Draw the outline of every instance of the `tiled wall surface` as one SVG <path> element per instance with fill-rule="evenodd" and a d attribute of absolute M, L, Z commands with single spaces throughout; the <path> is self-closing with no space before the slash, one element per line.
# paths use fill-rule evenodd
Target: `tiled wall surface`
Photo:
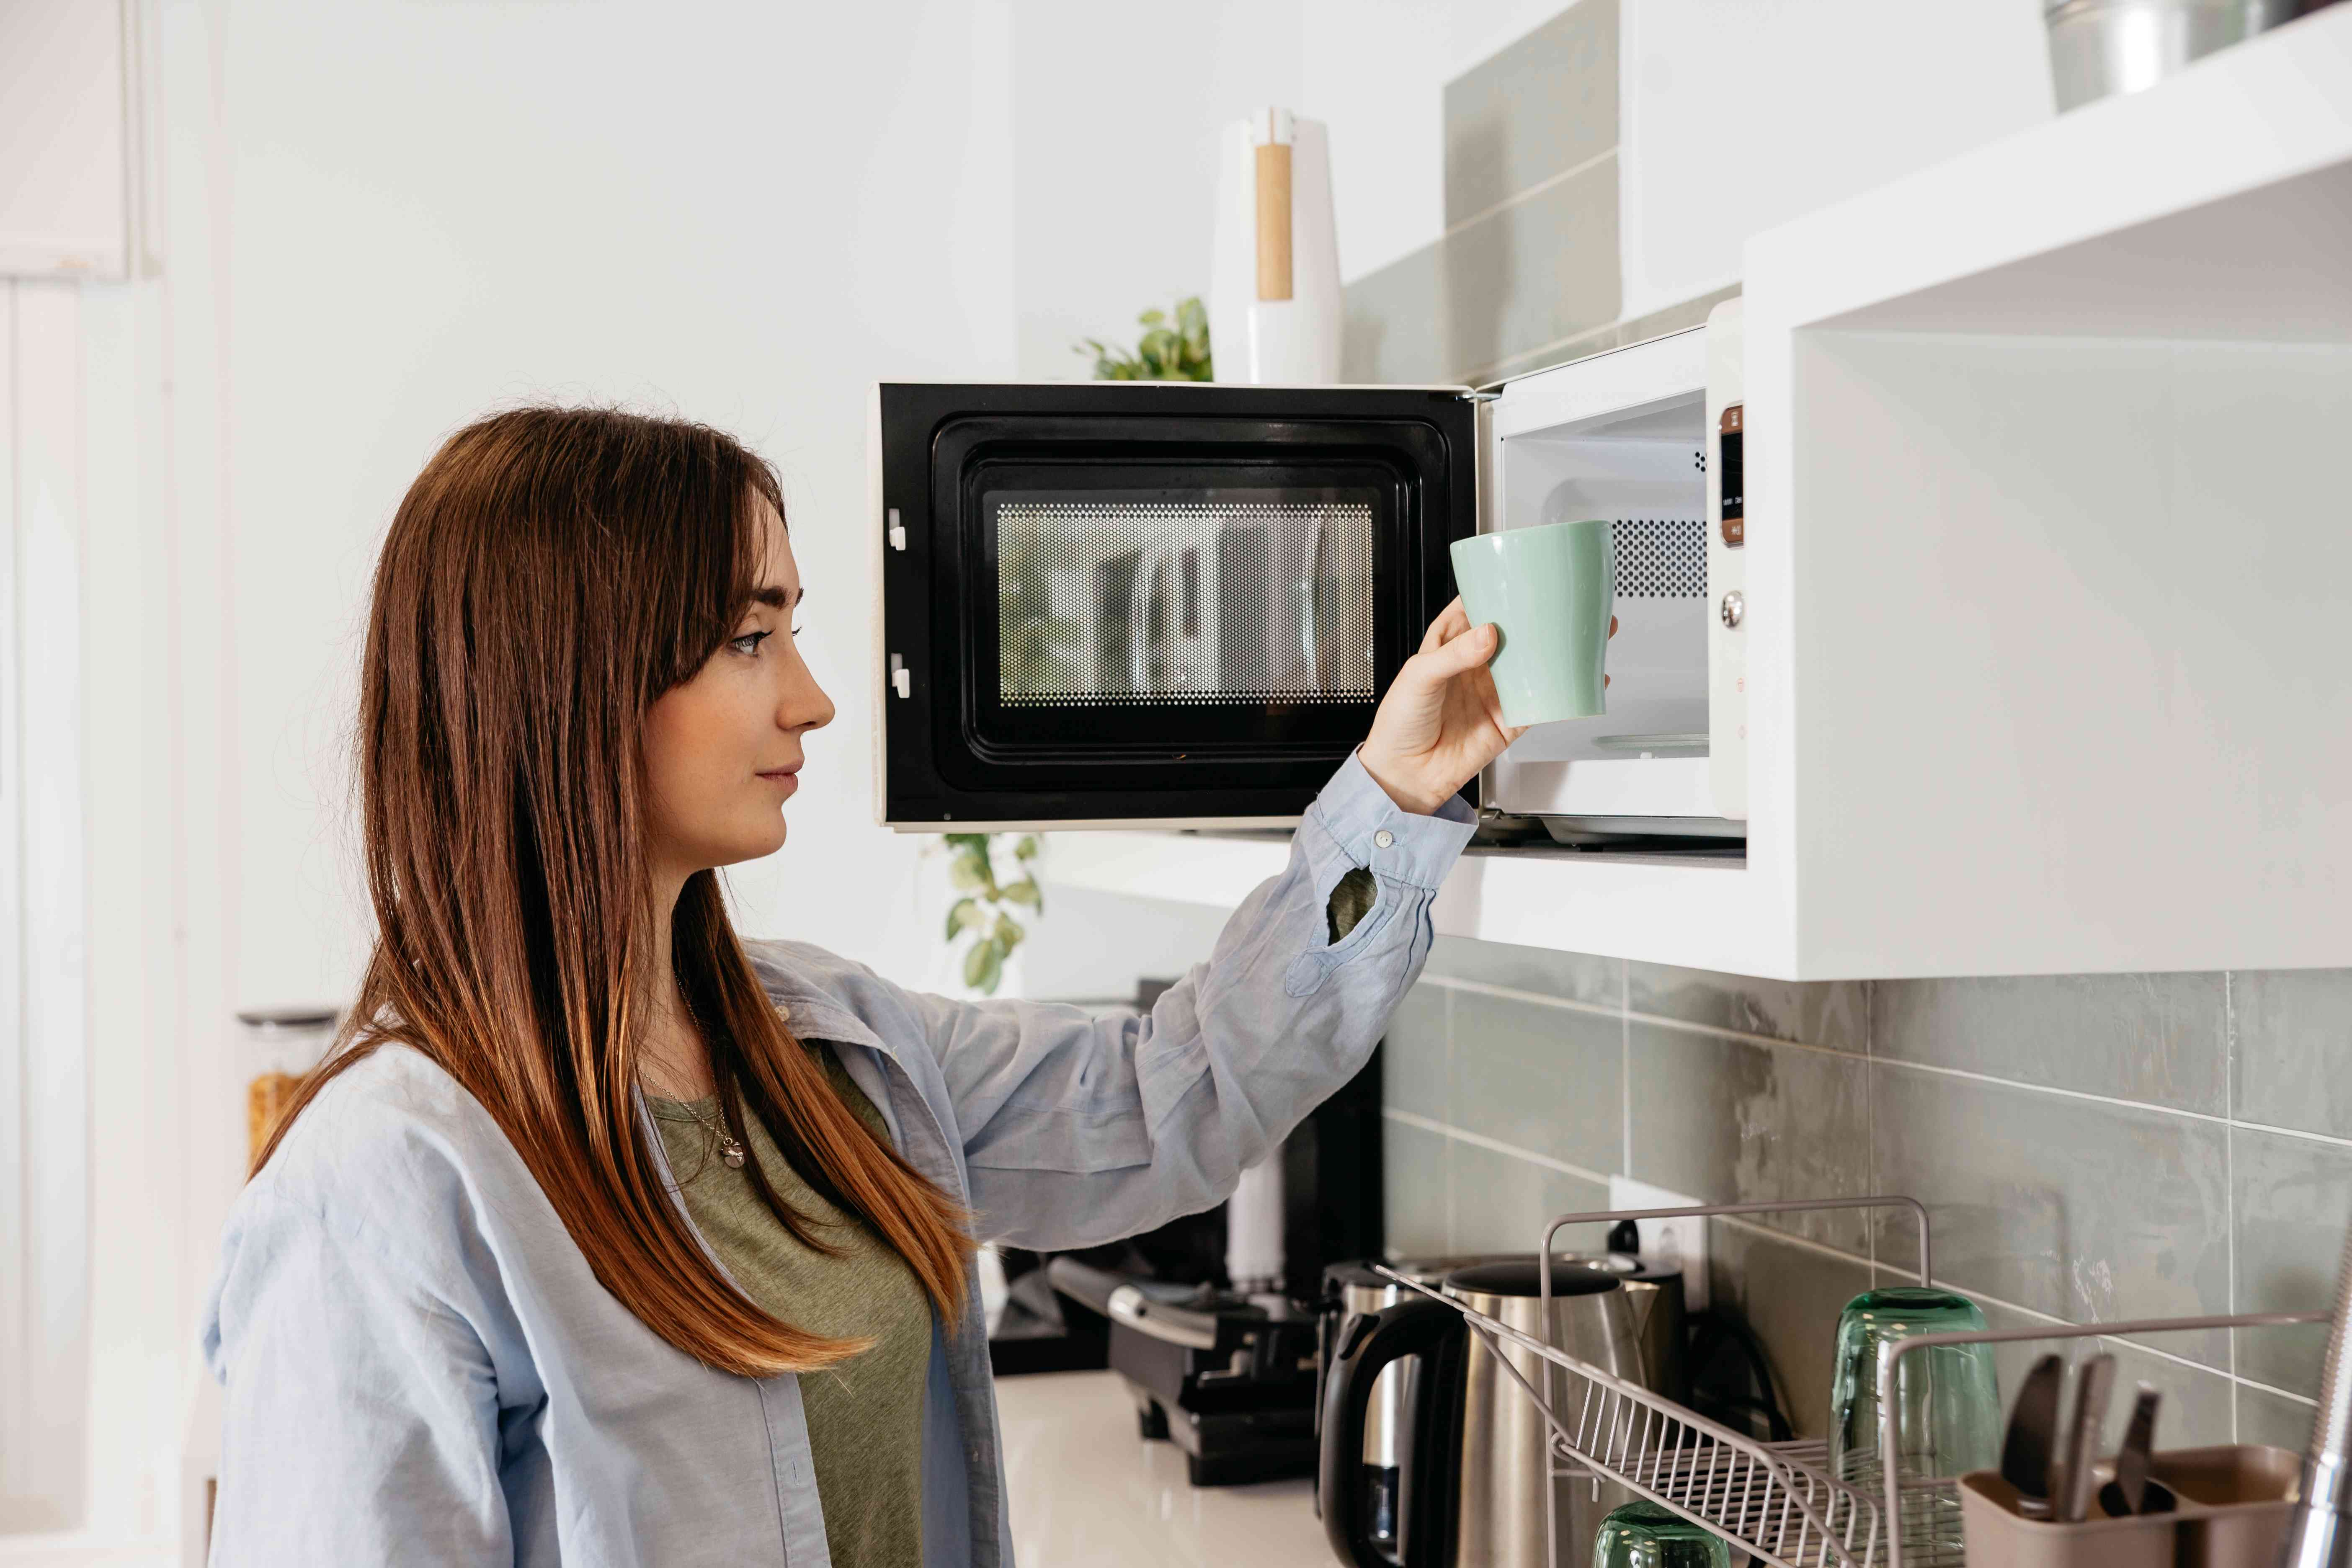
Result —
<path fill-rule="evenodd" d="M 1530 1247 L 1550 1216 L 1607 1205 L 1607 1178 L 1620 1173 L 1707 1201 L 1906 1194 L 1929 1205 L 1935 1278 L 1979 1300 L 1997 1327 L 2326 1307 L 2352 1205 L 2352 1106 L 2328 1088 L 2352 1071 L 2352 973 L 2321 973 L 2087 976 L 1795 984 L 1444 939 L 1387 1037 L 1389 1247 L 1396 1256 Z M 1840 1306 L 1861 1289 L 1913 1279 L 1917 1255 L 1909 1220 L 1889 1213 L 1874 1225 L 1851 1214 L 1715 1226 L 1713 1288 L 1759 1330 L 1801 1427 L 1820 1432 L 1826 1414 L 1831 1336 Z M 2167 1441 L 2252 1439 L 2303 1446 L 2317 1378 L 2317 1330 L 2175 1335 L 2123 1350 L 2126 1373 L 2168 1390 Z M 2010 1377 L 2042 1347 L 2011 1356 Z"/>
<path fill-rule="evenodd" d="M 1618 0 L 1580 0 L 1559 16 L 1447 86 L 1444 98 L 1446 231 L 1437 242 L 1348 286 L 1344 381 L 1479 384 L 1697 324 L 1728 289 L 1632 321 L 1620 321 Z"/>

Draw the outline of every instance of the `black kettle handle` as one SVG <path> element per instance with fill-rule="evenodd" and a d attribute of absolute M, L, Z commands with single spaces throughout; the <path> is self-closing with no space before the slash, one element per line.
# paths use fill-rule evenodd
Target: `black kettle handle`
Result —
<path fill-rule="evenodd" d="M 1418 1297 L 1355 1320 L 1340 1328 L 1336 1362 L 1328 1382 L 1322 1415 L 1318 1496 L 1327 1539 L 1340 1562 L 1355 1568 L 1398 1568 L 1398 1563 L 1381 1553 L 1370 1535 L 1363 1454 L 1364 1433 L 1370 1395 L 1381 1371 L 1400 1359 L 1437 1350 L 1467 1331 L 1460 1312 L 1437 1301 Z M 1419 1400 L 1409 1418 L 1416 1425 L 1436 1413 L 1435 1402 Z"/>

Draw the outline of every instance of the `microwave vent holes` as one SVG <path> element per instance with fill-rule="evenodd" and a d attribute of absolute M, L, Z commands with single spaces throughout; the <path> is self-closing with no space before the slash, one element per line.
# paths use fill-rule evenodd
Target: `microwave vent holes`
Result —
<path fill-rule="evenodd" d="M 1707 595 L 1706 525 L 1702 519 L 1619 519 L 1612 522 L 1612 536 L 1616 557 L 1615 593 L 1621 598 L 1704 599 Z"/>

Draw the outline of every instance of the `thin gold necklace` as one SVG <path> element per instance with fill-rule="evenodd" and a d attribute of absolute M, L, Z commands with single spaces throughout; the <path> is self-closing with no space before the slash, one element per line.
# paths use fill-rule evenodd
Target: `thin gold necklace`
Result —
<path fill-rule="evenodd" d="M 731 1169 L 740 1169 L 746 1162 L 746 1152 L 741 1142 L 735 1139 L 723 1124 L 723 1107 L 715 1108 L 713 1117 L 707 1121 L 688 1106 L 689 1115 L 714 1136 L 722 1162 Z"/>
<path fill-rule="evenodd" d="M 677 1102 L 687 1109 L 690 1117 L 710 1133 L 715 1141 L 723 1163 L 730 1169 L 740 1169 L 746 1163 L 746 1153 L 743 1144 L 733 1136 L 725 1126 L 723 1104 L 716 1107 L 712 1117 L 707 1121 L 693 1110 L 689 1102 L 682 1100 Z M 706 1054 L 708 1050 L 708 1037 L 691 1006 L 681 995 L 688 1022 L 698 1034 L 703 1036 Z"/>

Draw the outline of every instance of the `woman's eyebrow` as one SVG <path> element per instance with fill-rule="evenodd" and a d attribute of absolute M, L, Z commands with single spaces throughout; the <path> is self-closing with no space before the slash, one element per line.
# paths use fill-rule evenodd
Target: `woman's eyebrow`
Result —
<path fill-rule="evenodd" d="M 798 589 L 788 595 L 784 589 L 772 584 L 757 588 L 751 596 L 753 603 L 782 610 L 789 610 L 805 595 L 805 587 Z"/>

